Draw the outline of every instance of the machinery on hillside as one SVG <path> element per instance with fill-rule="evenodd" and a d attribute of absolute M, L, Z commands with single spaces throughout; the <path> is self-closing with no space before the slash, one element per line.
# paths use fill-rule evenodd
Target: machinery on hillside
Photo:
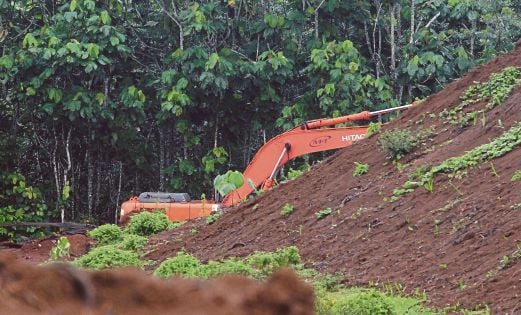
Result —
<path fill-rule="evenodd" d="M 285 163 L 297 157 L 307 154 L 341 148 L 352 145 L 354 141 L 363 140 L 367 132 L 369 126 L 333 127 L 336 125 L 348 122 L 367 120 L 373 117 L 393 112 L 407 109 L 413 105 L 406 105 L 372 112 L 366 111 L 350 115 L 334 118 L 327 118 L 308 121 L 271 139 L 260 148 L 247 167 L 243 174 L 244 184 L 224 197 L 221 203 L 215 201 L 203 200 L 192 201 L 187 193 L 176 193 L 146 192 L 123 203 L 121 207 L 120 221 L 124 221 L 130 214 L 144 210 L 165 209 L 168 217 L 171 221 L 182 221 L 207 216 L 223 207 L 228 207 L 240 202 L 249 196 L 255 189 L 268 190 L 273 186 L 276 174 Z"/>

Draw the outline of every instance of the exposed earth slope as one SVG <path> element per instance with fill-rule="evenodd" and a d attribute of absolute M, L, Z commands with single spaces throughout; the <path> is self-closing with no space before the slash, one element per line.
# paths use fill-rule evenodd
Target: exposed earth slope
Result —
<path fill-rule="evenodd" d="M 212 225 L 190 224 L 175 232 L 164 233 L 154 238 L 149 247 L 151 251 L 147 258 L 160 262 L 183 248 L 203 260 L 246 255 L 257 250 L 269 250 L 295 244 L 309 266 L 325 272 L 342 272 L 348 285 L 366 285 L 370 283 L 400 282 L 411 291 L 417 288 L 425 290 L 432 305 L 442 306 L 459 303 L 469 307 L 485 302 L 494 311 L 521 312 L 521 217 L 521 181 L 511 181 L 514 172 L 521 168 L 521 151 L 513 139 L 502 156 L 488 160 L 485 156 L 494 155 L 495 147 L 483 149 L 478 155 L 478 165 L 449 172 L 439 172 L 430 183 L 433 192 L 423 187 L 414 187 L 411 192 L 401 195 L 411 173 L 422 175 L 452 157 L 464 156 L 466 152 L 493 141 L 510 130 L 513 138 L 521 135 L 509 129 L 521 121 L 521 89 L 518 84 L 498 106 L 488 106 L 495 97 L 486 97 L 457 110 L 465 93 L 473 84 L 487 82 L 492 74 L 501 72 L 507 67 L 521 67 L 521 49 L 517 49 L 475 69 L 383 127 L 381 133 L 339 152 L 296 180 L 280 185 L 276 189 L 237 207 L 227 210 L 222 218 Z M 382 133 L 394 129 L 408 129 L 421 138 L 421 144 L 400 160 L 400 164 L 392 163 L 377 141 Z M 354 162 L 368 163 L 370 172 L 360 177 L 353 177 Z M 285 203 L 294 204 L 295 212 L 283 218 L 279 212 Z M 333 213 L 322 219 L 318 220 L 314 213 L 329 206 Z M 453 116 L 467 119 L 467 124 L 449 122 Z"/>

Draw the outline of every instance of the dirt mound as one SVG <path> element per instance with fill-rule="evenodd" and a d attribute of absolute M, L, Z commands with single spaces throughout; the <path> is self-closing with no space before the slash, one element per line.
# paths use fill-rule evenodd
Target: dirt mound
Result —
<path fill-rule="evenodd" d="M 56 246 L 56 244 L 60 236 L 55 235 L 44 238 L 31 240 L 14 247 L 0 248 L 0 253 L 10 253 L 19 259 L 39 263 L 44 262 L 48 260 L 51 249 Z M 65 235 L 70 242 L 70 258 L 73 259 L 81 256 L 88 252 L 94 242 L 88 237 L 82 234 Z"/>
<path fill-rule="evenodd" d="M 5 314 L 189 314 L 285 314 L 299 315 L 312 314 L 314 307 L 313 290 L 297 278 L 292 270 L 282 270 L 275 274 L 264 284 L 242 277 L 225 277 L 211 281 L 176 279 L 165 281 L 153 278 L 135 270 L 126 270 L 91 272 L 81 271 L 69 265 L 59 264 L 40 267 L 19 262 L 13 256 L 0 256 L 0 313 Z"/>
<path fill-rule="evenodd" d="M 167 233 L 155 237 L 148 258 L 161 261 L 182 248 L 204 260 L 246 255 L 257 250 L 273 250 L 281 246 L 296 245 L 309 265 L 322 271 L 344 273 L 348 285 L 366 285 L 369 281 L 402 283 L 411 291 L 417 288 L 426 290 L 431 305 L 442 306 L 459 303 L 469 307 L 482 303 L 489 304 L 494 312 L 521 312 L 521 264 L 511 258 L 521 244 L 521 195 L 521 181 L 510 181 L 514 171 L 521 168 L 521 150 L 517 149 L 503 156 L 470 169 L 459 178 L 450 178 L 445 175 L 436 177 L 433 193 L 420 188 L 393 202 L 383 201 L 408 180 L 408 174 L 423 165 L 434 166 L 451 157 L 460 155 L 499 136 L 521 120 L 521 89 L 517 88 L 502 104 L 478 117 L 478 122 L 465 128 L 445 123 L 439 113 L 455 108 L 466 89 L 477 81 L 486 82 L 492 73 L 499 72 L 508 66 L 521 66 L 521 47 L 485 65 L 478 67 L 383 128 L 389 130 L 394 128 L 429 129 L 434 132 L 429 139 L 401 161 L 403 170 L 399 170 L 385 155 L 374 136 L 339 152 L 299 178 L 236 208 L 229 209 L 222 218 L 211 226 L 193 225 L 181 228 L 175 238 Z M 359 177 L 353 177 L 354 161 L 370 164 L 369 174 Z M 287 201 L 294 205 L 296 211 L 286 218 L 281 217 L 280 210 Z M 315 212 L 327 207 L 333 208 L 333 213 L 322 220 L 316 219 Z M 469 105 L 468 112 L 484 107 L 484 102 Z M 195 227 L 198 233 L 190 233 Z"/>

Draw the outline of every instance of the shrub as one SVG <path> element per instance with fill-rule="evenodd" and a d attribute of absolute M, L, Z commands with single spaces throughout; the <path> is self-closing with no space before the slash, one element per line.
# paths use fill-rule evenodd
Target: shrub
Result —
<path fill-rule="evenodd" d="M 257 252 L 247 257 L 246 261 L 250 266 L 259 270 L 266 275 L 279 268 L 293 266 L 297 265 L 301 263 L 301 259 L 298 250 L 298 248 L 294 246 L 291 246 L 286 248 L 278 250 L 274 252 Z"/>
<path fill-rule="evenodd" d="M 41 237 L 45 234 L 42 229 L 31 226 L 24 227 L 22 226 L 9 226 L 9 224 L 15 224 L 19 222 L 41 222 L 45 217 L 48 212 L 42 194 L 38 188 L 30 186 L 23 175 L 19 173 L 5 173 L 0 170 L 0 239 L 6 239 L 12 241 L 18 241 L 21 236 Z"/>
<path fill-rule="evenodd" d="M 127 250 L 134 251 L 138 251 L 144 248 L 145 244 L 147 243 L 147 239 L 146 237 L 134 234 L 124 234 L 123 237 L 122 242 L 118 245 L 117 246 L 122 249 Z"/>
<path fill-rule="evenodd" d="M 339 299 L 332 307 L 332 313 L 335 314 L 364 315 L 390 315 L 394 314 L 392 306 L 387 300 L 386 296 L 378 291 L 373 289 L 368 289 L 352 295 L 349 295 Z"/>
<path fill-rule="evenodd" d="M 120 267 L 131 266 L 143 268 L 144 262 L 139 257 L 137 253 L 119 248 L 114 245 L 106 245 L 95 248 L 85 255 L 77 259 L 73 263 L 78 266 L 86 268 L 99 269 Z"/>
<path fill-rule="evenodd" d="M 286 203 L 282 208 L 280 214 L 285 217 L 285 216 L 289 216 L 290 214 L 294 212 L 294 206 L 292 204 L 288 203 Z"/>
<path fill-rule="evenodd" d="M 187 277 L 196 277 L 200 275 L 201 271 L 200 269 L 202 265 L 200 261 L 195 257 L 191 255 L 184 252 L 178 252 L 176 256 L 168 259 L 162 262 L 158 268 L 154 271 L 154 275 L 163 278 L 167 278 L 175 274 L 176 275 Z"/>
<path fill-rule="evenodd" d="M 67 237 L 63 236 L 61 236 L 56 245 L 52 248 L 50 252 L 50 256 L 49 260 L 52 261 L 57 261 L 65 257 L 69 257 L 70 255 L 70 243 Z"/>
<path fill-rule="evenodd" d="M 135 234 L 143 236 L 149 236 L 160 232 L 165 231 L 173 227 L 173 225 L 165 214 L 159 211 L 151 212 L 146 211 L 137 214 L 131 217 L 131 220 L 127 228 L 127 231 L 132 234 Z"/>
<path fill-rule="evenodd" d="M 221 212 L 216 212 L 206 217 L 206 221 L 205 221 L 207 225 L 210 225 L 216 222 L 221 216 Z"/>
<path fill-rule="evenodd" d="M 417 140 L 412 134 L 409 130 L 394 129 L 394 130 L 385 132 L 380 135 L 379 142 L 383 150 L 389 155 L 392 160 L 397 160 L 413 150 L 418 144 Z"/>
<path fill-rule="evenodd" d="M 511 181 L 516 181 L 521 180 L 521 170 L 516 170 L 513 175 L 511 179 Z"/>
<path fill-rule="evenodd" d="M 226 260 L 222 262 L 210 261 L 207 265 L 203 265 L 200 269 L 200 276 L 206 278 L 214 278 L 222 275 L 231 274 L 238 274 L 246 276 L 255 276 L 255 270 L 245 263 L 234 258 Z"/>
<path fill-rule="evenodd" d="M 355 166 L 353 174 L 354 177 L 358 177 L 362 175 L 367 173 L 369 170 L 369 165 L 367 164 L 356 162 L 354 162 Z"/>
<path fill-rule="evenodd" d="M 294 180 L 298 178 L 303 175 L 304 171 L 303 170 L 290 168 L 288 171 L 287 176 L 288 179 L 290 180 Z"/>
<path fill-rule="evenodd" d="M 315 213 L 316 216 L 319 220 L 331 214 L 332 213 L 332 209 L 328 207 L 328 208 L 323 209 Z"/>
<path fill-rule="evenodd" d="M 367 131 L 366 138 L 369 138 L 374 135 L 380 132 L 380 131 L 382 124 L 381 122 L 377 122 L 377 123 L 372 122 L 370 123 L 369 123 Z"/>
<path fill-rule="evenodd" d="M 95 240 L 96 240 L 97 244 L 101 246 L 106 245 L 115 244 L 119 242 L 123 239 L 123 233 L 119 226 L 112 224 L 106 224 L 98 227 L 88 232 L 88 235 Z"/>

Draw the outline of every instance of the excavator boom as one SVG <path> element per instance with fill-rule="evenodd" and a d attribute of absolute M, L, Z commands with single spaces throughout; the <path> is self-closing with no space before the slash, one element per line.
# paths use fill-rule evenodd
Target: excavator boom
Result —
<path fill-rule="evenodd" d="M 226 196 L 220 204 L 214 201 L 195 201 L 165 202 L 160 200 L 156 202 L 148 200 L 144 201 L 134 197 L 122 204 L 120 218 L 122 220 L 131 213 L 143 210 L 165 209 L 170 221 L 182 221 L 207 216 L 216 211 L 222 206 L 228 207 L 243 201 L 256 189 L 266 190 L 272 187 L 276 172 L 287 162 L 302 155 L 346 147 L 352 145 L 356 141 L 363 140 L 367 132 L 368 126 L 344 127 L 330 127 L 343 123 L 370 119 L 372 117 L 409 108 L 412 104 L 373 112 L 365 112 L 333 118 L 320 119 L 308 121 L 300 126 L 285 132 L 271 139 L 260 148 L 251 161 L 243 174 L 245 181 L 243 185 Z"/>

